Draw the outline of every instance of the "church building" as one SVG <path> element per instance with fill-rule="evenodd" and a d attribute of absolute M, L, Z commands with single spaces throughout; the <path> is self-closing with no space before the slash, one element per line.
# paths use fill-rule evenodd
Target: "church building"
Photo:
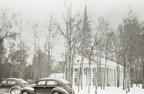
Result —
<path fill-rule="evenodd" d="M 117 77 L 119 77 L 119 85 L 122 85 L 123 83 L 123 66 L 121 65 L 119 65 L 115 62 L 108 60 L 107 59 L 106 63 L 104 58 L 100 58 L 102 59 L 99 62 L 93 61 L 91 59 L 90 80 L 91 85 L 95 85 L 95 83 L 96 77 L 97 77 L 97 84 L 99 85 L 103 83 L 105 83 L 105 86 L 116 86 L 117 82 Z M 83 85 L 84 86 L 88 86 L 89 80 L 89 60 L 87 58 L 83 58 L 83 62 L 81 62 L 82 57 L 81 56 L 77 56 L 74 62 L 73 77 L 73 81 L 74 81 L 73 85 L 78 85 L 79 81 L 80 81 L 79 79 L 83 78 L 82 79 L 81 81 Z M 79 66 L 83 65 L 83 68 L 82 68 Z M 99 73 L 96 72 L 97 71 L 95 70 L 99 70 Z M 97 76 L 96 76 L 95 77 L 95 73 L 98 73 L 96 74 Z M 117 75 L 119 72 L 119 76 Z M 80 77 L 79 75 L 81 75 L 81 78 Z M 119 67 L 119 68 L 117 67 L 118 65 Z M 83 74 L 83 75 L 80 74 L 84 73 Z M 116 72 L 119 71 L 118 73 Z M 104 80 L 105 78 L 105 82 Z"/>

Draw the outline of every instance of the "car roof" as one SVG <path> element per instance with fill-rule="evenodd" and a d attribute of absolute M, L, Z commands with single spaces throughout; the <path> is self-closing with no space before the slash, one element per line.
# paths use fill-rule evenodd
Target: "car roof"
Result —
<path fill-rule="evenodd" d="M 29 83 L 23 79 L 19 78 L 5 78 L 2 80 L 13 80 L 19 82 L 23 81 L 21 82 L 25 83 Z"/>
<path fill-rule="evenodd" d="M 24 79 L 18 78 L 5 78 L 3 79 L 10 80 L 22 80 Z"/>
<path fill-rule="evenodd" d="M 68 81 L 64 79 L 54 78 L 42 78 L 38 81 L 43 80 L 52 80 L 65 83 L 70 83 Z"/>

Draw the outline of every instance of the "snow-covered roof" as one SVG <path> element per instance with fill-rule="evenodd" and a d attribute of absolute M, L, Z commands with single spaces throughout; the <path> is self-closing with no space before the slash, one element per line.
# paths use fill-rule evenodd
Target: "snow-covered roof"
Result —
<path fill-rule="evenodd" d="M 75 64 L 80 64 L 82 60 L 82 56 L 77 55 L 75 59 L 74 65 Z M 83 60 L 83 64 L 85 64 L 89 63 L 89 59 L 88 59 L 84 57 Z M 91 61 L 91 65 L 92 64 L 95 62 Z"/>
<path fill-rule="evenodd" d="M 105 58 L 101 58 L 101 67 L 105 67 L 105 61 L 106 63 L 106 67 L 112 68 L 116 68 L 117 67 L 117 63 L 113 61 L 107 60 L 106 62 Z M 82 56 L 77 55 L 75 59 L 74 64 L 75 66 L 79 66 L 81 64 Z M 84 57 L 83 60 L 83 62 L 82 62 L 84 66 L 88 66 L 89 62 L 89 59 Z M 91 63 L 92 67 L 93 67 L 97 65 L 97 63 L 96 58 L 94 62 L 94 60 L 91 60 Z M 123 68 L 123 66 L 121 65 L 118 66 L 121 68 Z M 100 62 L 99 61 L 99 63 L 100 63 Z"/>
<path fill-rule="evenodd" d="M 47 78 L 61 78 L 61 79 L 65 77 L 65 74 L 63 73 L 53 73 Z"/>
<path fill-rule="evenodd" d="M 107 68 L 108 67 L 117 67 L 117 63 L 113 61 L 108 60 L 106 61 L 106 59 L 102 58 L 101 59 L 101 65 L 102 67 L 105 66 L 105 61 L 106 63 Z M 119 67 L 122 68 L 123 68 L 123 66 L 119 64 Z"/>

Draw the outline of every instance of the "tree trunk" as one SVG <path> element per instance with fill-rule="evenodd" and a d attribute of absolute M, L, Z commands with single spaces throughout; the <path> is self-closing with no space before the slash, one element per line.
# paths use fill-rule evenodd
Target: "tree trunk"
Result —
<path fill-rule="evenodd" d="M 107 57 L 107 52 L 106 50 L 105 62 L 104 75 L 103 88 L 104 89 L 105 89 L 105 85 L 106 77 L 106 69 Z"/>
<path fill-rule="evenodd" d="M 121 86 L 120 85 L 120 73 L 119 64 L 117 67 L 117 87 Z"/>
<path fill-rule="evenodd" d="M 131 84 L 130 82 L 131 86 L 132 87 L 133 87 L 134 79 L 133 77 L 135 76 L 133 76 L 134 72 L 133 70 L 135 69 L 131 68 L 130 69 L 130 78 Z"/>
<path fill-rule="evenodd" d="M 109 86 L 109 68 L 107 66 L 107 86 Z"/>
<path fill-rule="evenodd" d="M 124 65 L 123 78 L 123 90 L 127 89 L 126 88 L 125 84 L 126 82 L 126 66 L 125 55 L 123 58 Z"/>
<path fill-rule="evenodd" d="M 136 70 L 136 76 L 135 81 L 137 87 L 138 84 L 138 78 L 137 80 L 138 76 L 138 60 L 137 63 L 135 70 Z"/>
<path fill-rule="evenodd" d="M 129 59 L 128 66 L 128 92 L 130 92 L 130 90 L 131 78 L 130 73 L 131 75 L 130 71 L 131 67 L 130 68 L 130 63 L 131 63 Z"/>
<path fill-rule="evenodd" d="M 88 81 L 89 79 L 88 89 L 88 93 L 90 93 L 91 80 L 91 65 L 89 65 L 89 77 Z"/>
<path fill-rule="evenodd" d="M 99 79 L 101 90 L 102 88 L 102 74 L 101 61 L 101 56 L 100 58 L 100 62 L 99 75 Z"/>
<path fill-rule="evenodd" d="M 68 76 L 69 74 L 68 79 L 68 80 L 71 84 L 71 60 L 70 51 L 69 54 L 69 68 L 68 71 L 69 69 Z"/>
<path fill-rule="evenodd" d="M 142 58 L 142 71 L 143 69 L 142 74 L 142 87 L 144 90 L 144 62 Z"/>
<path fill-rule="evenodd" d="M 71 67 L 71 85 L 73 85 L 73 64 Z"/>
<path fill-rule="evenodd" d="M 78 93 L 80 90 L 80 68 L 78 68 L 78 73 L 77 78 L 78 78 L 77 82 L 78 86 Z"/>
<path fill-rule="evenodd" d="M 98 69 L 97 71 L 98 67 L 98 64 L 96 69 L 96 66 L 95 68 L 95 72 L 94 70 L 95 74 L 95 94 L 97 94 L 97 83 L 98 85 L 97 81 L 97 77 Z"/>
<path fill-rule="evenodd" d="M 83 56 L 83 52 L 82 52 L 81 65 L 81 89 L 83 89 L 83 76 L 84 78 L 83 73 L 84 75 L 83 68 L 83 61 L 84 57 Z M 82 51 L 83 51 L 83 50 L 82 49 Z"/>
<path fill-rule="evenodd" d="M 121 86 L 120 85 L 120 67 L 119 62 L 117 57 L 116 60 L 117 64 L 116 62 L 117 70 L 117 87 Z M 118 55 L 118 57 L 119 57 L 119 56 Z"/>

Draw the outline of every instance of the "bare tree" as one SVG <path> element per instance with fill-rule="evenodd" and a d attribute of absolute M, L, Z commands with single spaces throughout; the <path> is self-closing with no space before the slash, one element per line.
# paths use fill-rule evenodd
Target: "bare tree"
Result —
<path fill-rule="evenodd" d="M 78 34 L 79 35 L 77 30 L 78 30 L 77 26 L 79 25 L 80 20 L 79 15 L 74 15 L 73 17 L 72 12 L 72 4 L 71 2 L 68 6 L 66 5 L 65 4 L 65 9 L 66 13 L 63 14 L 63 19 L 65 24 L 65 28 L 64 31 L 60 25 L 57 26 L 57 27 L 63 36 L 65 37 L 66 41 L 66 56 L 67 54 L 66 60 L 67 66 L 66 68 L 68 69 L 68 73 L 66 73 L 67 75 L 66 79 L 72 84 L 73 84 L 73 78 L 72 80 L 73 76 L 73 63 L 76 50 L 77 49 L 74 49 L 78 47 L 76 45 L 79 40 Z"/>
<path fill-rule="evenodd" d="M 114 52 L 115 56 L 114 55 L 116 63 L 117 70 L 116 68 L 117 72 L 117 78 L 116 76 L 117 80 L 117 83 L 116 81 L 117 85 L 115 86 L 119 87 L 120 85 L 120 61 L 121 63 L 120 56 L 120 43 L 119 36 L 118 32 L 113 33 L 115 32 L 113 32 L 111 37 L 112 41 L 112 46 L 113 44 L 112 49 L 113 47 L 112 52 Z"/>
<path fill-rule="evenodd" d="M 2 58 L 5 52 L 4 50 L 5 48 L 4 49 L 4 44 L 3 44 L 5 39 L 10 38 L 11 39 L 15 39 L 15 38 L 17 34 L 16 32 L 12 32 L 14 27 L 15 27 L 15 16 L 17 15 L 13 14 L 8 14 L 10 13 L 5 10 L 4 10 L 0 12 L 0 55 L 1 59 L 0 57 L 0 62 L 3 62 L 3 59 Z"/>
<path fill-rule="evenodd" d="M 45 48 L 45 52 L 47 52 L 47 57 L 48 55 L 47 60 L 47 65 L 46 63 L 47 67 L 47 69 L 46 73 L 48 74 L 44 74 L 48 76 L 51 74 L 52 70 L 52 50 L 54 47 L 56 43 L 57 38 L 55 37 L 58 35 L 57 32 L 54 18 L 53 17 L 51 13 L 50 17 L 50 21 L 47 23 L 49 24 L 44 27 L 47 29 L 46 41 L 45 46 L 44 50 Z"/>
<path fill-rule="evenodd" d="M 37 36 L 38 28 L 38 23 L 37 23 L 33 25 L 34 35 L 34 52 L 33 65 L 33 81 L 36 82 L 37 69 L 36 71 L 37 67 L 36 58 L 36 54 L 35 54 L 37 50 L 38 46 L 37 42 L 38 34 Z"/>
<path fill-rule="evenodd" d="M 121 50 L 123 54 L 122 53 L 124 65 L 124 80 L 123 89 L 126 89 L 126 92 L 130 91 L 131 78 L 130 73 L 131 75 L 130 71 L 132 67 L 130 66 L 133 65 L 133 57 L 135 56 L 135 52 L 137 48 L 136 45 L 137 42 L 138 44 L 140 37 L 141 29 L 140 25 L 141 26 L 139 22 L 138 17 L 131 11 L 130 11 L 127 18 L 123 20 L 123 25 L 122 23 L 119 27 L 119 31 L 120 35 L 119 34 L 121 46 L 122 49 Z"/>
<path fill-rule="evenodd" d="M 78 51 L 81 56 L 81 62 L 80 67 L 81 71 L 80 69 L 81 74 L 80 72 L 81 75 L 79 75 L 80 77 L 79 76 L 81 84 L 81 89 L 83 89 L 83 73 L 84 75 L 83 68 L 83 60 L 86 56 L 85 53 L 86 55 L 85 51 L 89 46 L 91 42 L 91 33 L 90 22 L 87 12 L 87 8 L 85 4 L 84 15 L 82 16 L 84 16 L 82 21 L 83 23 L 82 27 L 81 25 L 82 29 L 80 29 L 79 36 L 80 36 L 80 40 L 79 47 Z"/>
<path fill-rule="evenodd" d="M 110 47 L 110 36 L 111 38 L 110 34 L 111 35 L 110 31 L 111 33 L 110 23 L 103 18 L 105 17 L 101 17 L 98 19 L 99 23 L 97 29 L 99 31 L 100 35 L 99 35 L 101 42 L 99 46 L 100 46 L 100 49 L 99 50 L 104 52 L 105 53 L 100 52 L 101 54 L 105 59 L 105 65 L 104 72 L 102 75 L 101 75 L 100 74 L 101 78 L 103 77 L 102 76 L 103 75 L 104 78 L 102 82 L 102 79 L 101 80 L 100 79 L 101 85 L 101 89 L 103 86 L 103 90 L 105 88 L 106 80 L 106 65 L 108 58 L 109 51 Z M 101 67 L 99 72 L 102 73 L 101 71 Z M 101 60 L 101 57 L 100 58 Z"/>
<path fill-rule="evenodd" d="M 27 45 L 24 43 L 24 41 L 22 40 L 22 34 L 23 34 L 23 32 L 26 30 L 26 28 L 24 28 L 24 23 L 23 22 L 22 19 L 20 20 L 17 19 L 16 24 L 17 25 L 18 29 L 20 32 L 19 32 L 19 39 L 20 39 L 20 43 L 19 43 L 19 50 L 20 50 L 20 60 L 19 60 L 19 64 L 21 65 L 19 67 L 20 67 L 20 73 L 19 74 L 22 79 L 25 73 L 24 72 L 25 71 L 26 63 L 28 63 L 24 60 L 25 58 L 26 53 L 28 53 L 28 50 L 29 48 L 27 47 Z M 27 52 L 25 53 L 24 51 L 26 51 L 27 50 Z M 25 26 L 26 27 L 26 26 Z"/>

